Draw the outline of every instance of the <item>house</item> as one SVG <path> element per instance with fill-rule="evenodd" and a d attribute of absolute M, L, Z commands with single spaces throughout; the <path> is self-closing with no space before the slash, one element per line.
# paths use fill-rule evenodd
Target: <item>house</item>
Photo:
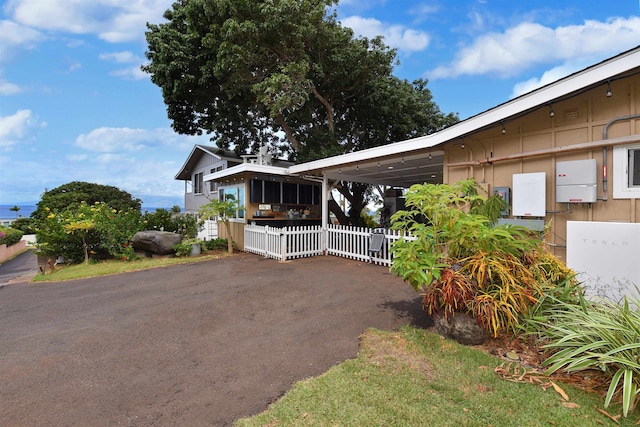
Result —
<path fill-rule="evenodd" d="M 219 197 L 218 190 L 218 184 L 214 182 L 205 183 L 203 179 L 204 175 L 214 173 L 241 163 L 242 159 L 234 152 L 221 150 L 217 147 L 201 145 L 195 145 L 178 173 L 176 174 L 175 179 L 184 181 L 184 201 L 185 213 L 189 214 L 193 214 L 197 213 L 200 207 Z M 198 238 L 211 240 L 218 237 L 218 229 L 217 222 L 206 220 L 203 228 L 198 234 Z"/>
<path fill-rule="evenodd" d="M 263 172 L 279 179 L 313 180 L 321 183 L 320 218 L 325 229 L 328 222 L 327 198 L 332 184 L 343 180 L 405 188 L 415 183 L 452 183 L 461 179 L 474 178 L 491 194 L 495 191 L 507 198 L 511 208 L 503 220 L 546 230 L 546 239 L 554 254 L 577 270 L 590 269 L 590 277 L 597 282 L 608 280 L 633 282 L 640 285 L 640 270 L 635 261 L 640 250 L 640 52 L 639 46 L 497 106 L 434 134 L 347 154 Z M 245 163 L 223 171 L 204 176 L 205 182 L 235 179 L 251 173 Z M 609 264 L 608 271 L 599 271 L 596 265 Z"/>
<path fill-rule="evenodd" d="M 178 173 L 176 174 L 175 179 L 184 181 L 185 186 L 184 197 L 185 213 L 196 213 L 202 205 L 209 203 L 213 199 L 218 199 L 218 185 L 214 182 L 205 183 L 203 179 L 204 175 L 210 174 L 230 167 L 241 163 L 242 159 L 233 151 L 224 151 L 212 146 L 199 145 L 195 145 Z"/>

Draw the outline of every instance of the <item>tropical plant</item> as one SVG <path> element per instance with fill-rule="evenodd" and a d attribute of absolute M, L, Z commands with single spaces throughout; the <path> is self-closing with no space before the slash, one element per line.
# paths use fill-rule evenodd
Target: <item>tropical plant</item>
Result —
<path fill-rule="evenodd" d="M 504 207 L 504 201 L 497 195 L 485 199 L 478 194 L 478 184 L 473 180 L 464 180 L 456 183 L 435 185 L 427 184 L 412 186 L 406 194 L 405 209 L 392 215 L 392 229 L 402 230 L 406 235 L 391 246 L 393 260 L 391 269 L 424 296 L 423 305 L 429 315 L 442 311 L 447 317 L 459 312 L 470 314 L 495 337 L 504 330 L 517 331 L 522 319 L 543 294 L 546 284 L 553 286 L 556 276 L 550 277 L 546 272 L 560 269 L 549 264 L 562 264 L 549 254 L 540 238 L 521 227 L 494 224 Z M 538 260 L 542 260 L 547 267 L 537 266 Z"/>
<path fill-rule="evenodd" d="M 42 210 L 49 213 L 43 219 L 36 218 L 37 251 L 41 254 L 47 256 L 60 256 L 73 262 L 77 262 L 83 259 L 87 263 L 90 254 L 97 258 L 103 258 L 109 255 L 118 259 L 131 260 L 135 254 L 129 242 L 140 226 L 140 216 L 139 211 L 131 208 L 119 211 L 104 203 L 96 202 L 90 205 L 83 201 L 79 205 L 59 212 L 46 207 Z"/>
<path fill-rule="evenodd" d="M 223 222 L 225 226 L 227 234 L 227 247 L 229 253 L 233 253 L 233 245 L 232 232 L 230 222 L 230 218 L 235 217 L 236 212 L 238 209 L 238 202 L 233 195 L 227 194 L 224 200 L 213 200 L 209 203 L 202 206 L 201 207 L 198 214 L 202 221 L 209 218 L 216 218 Z"/>
<path fill-rule="evenodd" d="M 182 241 L 182 242 L 173 246 L 176 256 L 180 257 L 187 256 L 191 255 L 194 245 L 203 245 L 203 240 L 196 238 L 189 238 Z"/>
<path fill-rule="evenodd" d="M 550 304 L 535 318 L 529 320 L 537 336 L 541 338 L 544 348 L 554 352 L 544 362 L 548 374 L 561 370 L 569 372 L 600 370 L 611 375 L 610 385 L 606 394 L 604 404 L 606 409 L 616 396 L 622 401 L 622 412 L 624 417 L 634 410 L 640 398 L 640 310 L 640 298 L 624 298 L 622 304 L 614 304 L 604 301 L 588 301 L 580 294 L 577 303 L 563 301 L 552 297 L 554 304 Z"/>

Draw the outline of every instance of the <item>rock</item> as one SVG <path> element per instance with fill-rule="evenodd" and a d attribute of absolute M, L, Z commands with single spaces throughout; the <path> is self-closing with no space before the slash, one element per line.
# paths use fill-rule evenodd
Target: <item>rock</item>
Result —
<path fill-rule="evenodd" d="M 139 231 L 134 235 L 131 242 L 135 251 L 143 251 L 149 253 L 161 255 L 167 255 L 175 253 L 173 246 L 182 242 L 183 236 L 180 234 L 169 232 L 153 230 Z"/>
<path fill-rule="evenodd" d="M 478 345 L 484 343 L 487 338 L 487 333 L 477 322 L 475 318 L 463 313 L 456 313 L 447 319 L 443 313 L 433 313 L 433 319 L 436 331 L 447 338 L 453 339 L 458 342 L 465 345 Z"/>

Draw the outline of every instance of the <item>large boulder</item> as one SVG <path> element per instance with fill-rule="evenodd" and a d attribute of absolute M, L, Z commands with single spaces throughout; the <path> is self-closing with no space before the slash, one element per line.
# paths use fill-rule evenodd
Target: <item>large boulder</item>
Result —
<path fill-rule="evenodd" d="M 475 318 L 467 314 L 458 312 L 447 317 L 442 313 L 434 313 L 433 318 L 435 328 L 438 333 L 444 337 L 452 339 L 464 345 L 478 345 L 484 343 L 487 338 L 487 333 L 478 323 Z"/>
<path fill-rule="evenodd" d="M 145 230 L 136 233 L 131 240 L 134 250 L 139 251 L 143 251 L 149 253 L 161 255 L 169 255 L 175 253 L 173 246 L 182 242 L 183 236 L 180 234 L 169 232 L 153 230 Z"/>

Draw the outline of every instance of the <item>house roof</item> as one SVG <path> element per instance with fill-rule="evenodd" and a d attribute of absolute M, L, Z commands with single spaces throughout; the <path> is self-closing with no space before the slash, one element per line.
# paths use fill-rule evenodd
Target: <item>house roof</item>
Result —
<path fill-rule="evenodd" d="M 605 85 L 614 80 L 625 77 L 625 73 L 640 67 L 640 46 L 634 48 L 513 99 L 433 134 L 360 151 L 327 158 L 292 166 L 288 171 L 294 175 L 325 175 L 331 179 L 406 187 L 414 183 L 430 182 L 434 183 L 442 182 L 443 155 L 441 146 L 482 130 L 502 126 L 523 115 L 540 108 L 547 108 L 551 104 L 571 97 L 600 85 Z"/>
<path fill-rule="evenodd" d="M 222 160 L 226 160 L 237 163 L 241 162 L 242 160 L 235 152 L 222 150 L 218 147 L 196 144 L 193 148 L 179 172 L 176 175 L 174 179 L 179 180 L 190 180 L 193 171 L 203 154 L 209 154 Z"/>

